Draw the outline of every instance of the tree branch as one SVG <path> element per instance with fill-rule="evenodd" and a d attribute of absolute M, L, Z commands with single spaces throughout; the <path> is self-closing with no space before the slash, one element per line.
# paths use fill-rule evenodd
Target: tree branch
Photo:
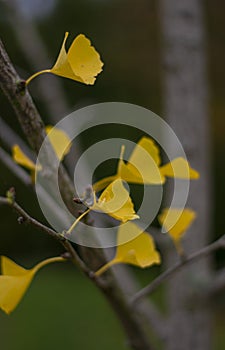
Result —
<path fill-rule="evenodd" d="M 23 84 L 12 65 L 1 41 L 0 42 L 0 86 L 15 111 L 16 115 L 31 147 L 37 154 L 46 135 L 43 122 L 27 90 L 23 88 Z M 152 350 L 152 347 L 149 335 L 146 331 L 144 323 L 133 311 L 132 307 L 128 301 L 127 297 L 120 287 L 120 282 L 112 271 L 108 271 L 105 276 L 97 279 L 92 276 L 89 276 L 105 296 L 108 301 L 112 306 L 126 333 L 130 347 L 136 350 Z M 72 212 L 74 212 L 74 204 L 71 199 L 74 195 L 74 188 L 64 168 L 60 166 L 58 175 L 59 181 L 59 186 L 62 192 L 63 199 Z M 104 250 L 94 250 L 83 246 L 80 253 L 85 262 L 93 268 L 106 262 Z M 54 162 L 55 156 L 50 143 L 46 150 L 48 159 L 51 160 L 50 164 Z M 65 240 L 62 244 L 67 246 L 67 250 L 72 248 L 69 242 Z M 75 210 L 78 215 L 79 207 Z"/>
<path fill-rule="evenodd" d="M 114 309 L 119 315 L 124 327 L 126 331 L 129 336 L 129 342 L 132 348 L 139 350 L 152 350 L 144 333 L 138 322 L 131 312 L 129 303 L 127 303 L 125 295 L 122 293 L 118 293 L 114 294 L 116 286 L 115 281 L 111 281 L 111 284 L 105 284 L 100 278 L 96 278 L 93 272 L 91 272 L 80 258 L 68 240 L 67 240 L 61 235 L 45 225 L 33 218 L 22 208 L 14 201 L 13 203 L 6 198 L 0 196 L 0 204 L 7 205 L 13 208 L 27 223 L 31 224 L 45 233 L 49 235 L 61 243 L 69 254 L 69 257 L 73 263 L 93 281 L 96 285 L 103 293 L 110 302 Z M 140 332 L 143 333 L 140 337 Z"/>
<path fill-rule="evenodd" d="M 134 310 L 142 317 L 146 320 L 146 324 L 150 324 L 152 329 L 162 342 L 166 341 L 168 327 L 167 326 L 167 318 L 162 315 L 159 311 L 158 309 L 153 303 L 146 299 L 142 299 L 141 302 L 134 304 L 133 305 Z"/>
<path fill-rule="evenodd" d="M 133 312 L 135 311 L 140 318 L 145 320 L 146 328 L 149 324 L 149 332 L 153 331 L 156 334 L 160 341 L 164 341 L 166 337 L 166 328 L 167 320 L 159 309 L 152 300 L 142 299 L 142 302 L 132 306 L 133 308 Z M 134 277 L 131 269 L 129 269 L 127 265 L 121 265 L 123 264 L 112 267 L 112 271 L 116 273 L 118 280 L 121 281 L 121 287 L 124 293 L 128 299 L 135 293 L 140 289 L 140 285 Z"/>
<path fill-rule="evenodd" d="M 21 137 L 6 123 L 2 117 L 1 115 L 0 118 L 0 139 L 6 148 L 7 149 L 11 151 L 13 145 L 18 144 L 23 150 L 26 154 L 27 156 L 32 157 L 32 153 L 30 149 Z"/>
<path fill-rule="evenodd" d="M 31 178 L 21 167 L 16 164 L 8 154 L 9 153 L 5 152 L 1 147 L 0 149 L 0 162 L 2 162 L 18 179 L 25 185 L 29 187 L 32 185 Z"/>
<path fill-rule="evenodd" d="M 0 197 L 0 204 L 9 206 L 13 208 L 20 216 L 25 222 L 30 224 L 39 229 L 61 243 L 68 253 L 71 260 L 75 265 L 79 267 L 79 269 L 89 276 L 91 276 L 92 275 L 90 270 L 89 270 L 73 248 L 69 241 L 64 238 L 64 237 L 47 226 L 41 223 L 29 215 L 19 204 L 14 201 L 10 202 L 7 198 L 3 197 Z"/>
<path fill-rule="evenodd" d="M 132 304 L 136 303 L 142 298 L 150 294 L 156 290 L 156 288 L 171 277 L 173 276 L 185 266 L 199 259 L 207 256 L 215 251 L 219 249 L 225 249 L 225 236 L 224 234 L 221 238 L 209 245 L 190 255 L 190 256 L 179 262 L 172 267 L 168 269 L 160 275 L 151 283 L 149 285 L 142 289 L 138 292 L 131 298 L 131 302 Z"/>

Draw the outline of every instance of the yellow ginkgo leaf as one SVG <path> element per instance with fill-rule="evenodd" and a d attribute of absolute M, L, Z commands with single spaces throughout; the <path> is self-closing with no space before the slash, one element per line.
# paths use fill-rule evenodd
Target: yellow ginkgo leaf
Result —
<path fill-rule="evenodd" d="M 173 241 L 179 253 L 180 252 L 182 251 L 180 244 L 180 241 L 183 236 L 190 226 L 195 218 L 196 218 L 196 213 L 192 210 L 187 208 L 183 210 L 178 208 L 165 208 L 162 212 L 158 217 L 158 219 L 160 223 L 163 227 L 169 234 Z"/>
<path fill-rule="evenodd" d="M 155 264 L 160 264 L 161 260 L 159 252 L 156 250 L 153 238 L 147 232 L 143 232 L 143 230 L 139 227 L 133 223 L 128 222 L 119 226 L 117 237 L 117 245 L 115 257 L 109 262 L 105 265 L 100 268 L 95 274 L 98 276 L 100 275 L 113 265 L 120 263 L 131 264 L 139 267 L 144 268 L 151 266 Z"/>
<path fill-rule="evenodd" d="M 159 166 L 161 162 L 160 153 L 159 147 L 156 144 L 153 139 L 152 139 L 148 137 L 142 137 L 137 144 L 137 146 L 141 146 L 139 147 L 135 147 L 129 159 L 129 162 L 133 164 L 140 162 L 140 159 L 138 158 L 142 157 L 141 150 L 140 147 L 144 149 L 148 154 L 154 161 L 157 166 Z"/>
<path fill-rule="evenodd" d="M 168 177 L 172 177 L 182 179 L 198 179 L 199 177 L 199 173 L 195 170 L 191 168 L 187 160 L 181 157 L 177 158 L 176 158 L 169 163 L 164 165 L 160 167 L 160 172 L 162 176 Z"/>
<path fill-rule="evenodd" d="M 120 221 L 125 222 L 129 220 L 133 220 L 139 218 L 139 216 L 135 214 L 134 207 L 131 199 L 128 192 L 125 188 L 121 179 L 117 179 L 110 184 L 103 192 L 96 203 L 92 206 L 91 210 L 99 210 L 111 216 Z"/>
<path fill-rule="evenodd" d="M 102 71 L 103 63 L 100 58 L 100 56 L 93 46 L 92 47 L 89 39 L 84 36 L 86 35 L 80 34 L 75 39 L 69 49 L 68 54 L 68 61 L 75 75 L 79 77 L 83 83 L 93 85 L 96 79 L 96 76 Z"/>
<path fill-rule="evenodd" d="M 97 192 L 102 190 L 107 185 L 112 181 L 118 178 L 120 178 L 129 183 L 138 184 L 161 184 L 166 180 L 162 177 L 158 167 L 161 161 L 158 147 L 152 139 L 147 137 L 142 137 L 134 149 L 127 163 L 123 162 L 123 156 L 125 148 L 126 147 L 122 146 L 121 151 L 120 158 L 116 175 L 104 178 L 93 185 L 93 189 Z"/>
<path fill-rule="evenodd" d="M 181 179 L 199 179 L 199 174 L 196 170 L 192 169 L 186 159 L 180 157 L 173 160 L 168 164 L 160 166 L 161 161 L 159 148 L 151 138 L 147 137 L 143 137 L 137 144 L 132 153 L 127 163 L 123 161 L 124 146 L 122 146 L 120 158 L 118 165 L 117 172 L 115 175 L 104 178 L 94 184 L 93 189 L 97 192 L 102 190 L 112 181 L 118 178 L 120 178 L 129 183 L 138 184 L 163 184 L 168 176 Z"/>
<path fill-rule="evenodd" d="M 100 56 L 93 46 L 91 46 L 91 41 L 82 34 L 79 35 L 75 38 L 67 52 L 65 48 L 65 44 L 69 34 L 70 33 L 66 32 L 60 52 L 55 64 L 51 69 L 47 69 L 39 72 L 33 75 L 26 81 L 26 85 L 28 85 L 32 79 L 41 74 L 46 73 L 50 73 L 67 78 L 89 85 L 93 85 L 96 79 L 96 76 L 102 71 L 103 63 L 100 58 Z"/>
<path fill-rule="evenodd" d="M 104 189 L 112 182 L 119 178 L 117 174 L 115 175 L 114 175 L 103 178 L 97 182 L 93 184 L 93 190 L 94 192 L 98 192 Z"/>
<path fill-rule="evenodd" d="M 161 175 L 159 171 L 158 166 L 160 163 L 159 149 L 153 140 L 144 136 L 138 143 L 134 149 L 126 165 L 123 160 L 124 147 L 122 148 L 117 174 L 124 180 L 129 183 L 144 184 L 161 184 L 163 183 Z"/>
<path fill-rule="evenodd" d="M 48 134 L 49 140 L 59 160 L 62 160 L 64 157 L 69 151 L 71 147 L 71 141 L 67 134 L 64 131 L 52 126 L 47 126 L 46 129 L 46 133 Z M 40 164 L 38 164 L 36 169 L 36 164 L 21 150 L 20 146 L 16 145 L 14 145 L 12 149 L 12 156 L 14 160 L 16 163 L 21 165 L 31 171 L 31 176 L 33 181 L 35 177 L 35 170 L 40 171 L 42 168 Z"/>
<path fill-rule="evenodd" d="M 57 128 L 49 125 L 45 127 L 46 133 L 48 134 L 49 140 L 59 160 L 63 159 L 65 155 L 69 153 L 71 146 L 71 140 L 66 133 L 62 130 L 58 128 Z"/>
<path fill-rule="evenodd" d="M 78 217 L 68 230 L 67 234 L 71 233 L 79 221 L 92 210 L 101 212 L 105 213 L 119 221 L 126 222 L 130 220 L 134 220 L 140 218 L 135 212 L 133 203 L 130 197 L 128 192 L 125 188 L 121 179 L 116 179 L 106 188 L 98 199 L 96 199 L 95 194 L 93 192 L 93 204 L 85 204 L 90 208 L 82 214 L 82 215 Z"/>
<path fill-rule="evenodd" d="M 12 312 L 16 307 L 18 305 L 29 286 L 34 276 L 40 268 L 48 264 L 55 262 L 61 262 L 66 260 L 60 257 L 52 258 L 43 261 L 37 265 L 32 269 L 28 270 L 21 267 L 7 257 L 1 256 L 1 266 L 2 274 L 0 277 L 0 308 L 8 314 Z"/>
<path fill-rule="evenodd" d="M 28 157 L 25 154 L 21 149 L 19 145 L 14 145 L 12 149 L 12 156 L 14 161 L 18 164 L 19 164 L 32 171 L 35 171 L 35 167 L 36 167 L 35 163 Z"/>

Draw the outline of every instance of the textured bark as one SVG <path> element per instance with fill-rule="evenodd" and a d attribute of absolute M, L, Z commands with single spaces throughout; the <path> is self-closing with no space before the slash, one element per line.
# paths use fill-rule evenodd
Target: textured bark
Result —
<path fill-rule="evenodd" d="M 201 176 L 200 180 L 191 183 L 190 195 L 188 205 L 197 212 L 198 218 L 186 236 L 184 244 L 186 253 L 194 252 L 206 245 L 209 240 L 210 230 L 210 205 L 211 201 L 210 174 L 210 144 L 207 99 L 208 93 L 207 89 L 204 28 L 202 9 L 202 2 L 198 0 L 160 0 L 160 14 L 162 35 L 164 47 L 162 52 L 164 73 L 163 80 L 165 111 L 166 120 L 174 130 L 181 142 L 192 166 L 199 170 Z M 165 349 L 170 350 L 207 350 L 211 349 L 211 337 L 210 314 L 208 309 L 190 305 L 190 301 L 198 290 L 208 283 L 210 276 L 210 259 L 204 259 L 193 266 L 184 269 L 168 283 L 167 293 L 169 318 L 169 330 L 168 339 Z M 170 266 L 177 259 L 172 246 L 166 257 L 166 265 Z"/>

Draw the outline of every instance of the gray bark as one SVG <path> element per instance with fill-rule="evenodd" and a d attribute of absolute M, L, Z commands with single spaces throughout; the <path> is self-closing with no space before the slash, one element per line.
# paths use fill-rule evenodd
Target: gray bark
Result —
<path fill-rule="evenodd" d="M 206 245 L 209 240 L 210 230 L 210 215 L 211 209 L 209 205 L 211 201 L 210 172 L 210 143 L 207 99 L 208 95 L 206 72 L 204 25 L 201 0 L 160 0 L 160 13 L 162 37 L 164 46 L 162 51 L 164 74 L 163 79 L 165 116 L 167 121 L 173 129 L 183 145 L 186 155 L 192 166 L 200 172 L 201 176 L 200 180 L 192 181 L 188 205 L 196 211 L 198 216 L 196 221 L 185 237 L 184 246 L 186 252 L 191 253 Z M 206 307 L 201 308 L 190 302 L 194 300 L 194 293 L 201 289 L 210 281 L 210 259 L 205 259 L 191 267 L 184 269 L 167 284 L 167 291 L 169 322 L 168 340 L 165 349 L 170 350 L 211 350 L 211 325 L 210 312 Z M 172 246 L 167 252 L 166 263 L 168 268 L 176 259 L 176 254 Z"/>

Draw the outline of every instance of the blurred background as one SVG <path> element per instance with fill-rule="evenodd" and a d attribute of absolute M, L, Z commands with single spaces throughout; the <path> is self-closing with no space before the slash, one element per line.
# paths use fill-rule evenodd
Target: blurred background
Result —
<path fill-rule="evenodd" d="M 86 86 L 69 80 L 47 75 L 40 76 L 29 88 L 31 93 L 46 124 L 54 124 L 60 119 L 75 109 L 95 103 L 114 101 L 131 103 L 146 107 L 162 117 L 162 81 L 160 19 L 159 11 L 156 0 L 75 0 L 0 0 L 0 24 L 1 38 L 20 76 L 25 79 L 38 70 L 50 68 L 55 61 L 64 36 L 65 31 L 69 31 L 68 47 L 77 34 L 84 33 L 91 41 L 100 54 L 105 65 L 94 86 Z M 120 326 L 112 311 L 100 294 L 83 276 L 67 265 L 49 266 L 38 274 L 25 297 L 13 314 L 9 317 L 0 312 L 0 331 L 1 343 L 4 350 L 40 349 L 83 348 L 87 350 L 104 348 L 122 350 L 126 348 Z M 212 167 L 214 194 L 213 230 L 215 239 L 224 233 L 225 219 L 223 211 L 225 188 L 225 169 L 223 162 L 225 151 L 224 133 L 225 127 L 225 71 L 224 67 L 225 57 L 224 39 L 225 35 L 225 4 L 222 0 L 208 1 L 203 1 L 206 30 L 208 77 L 210 96 L 209 100 L 213 161 Z M 27 267 L 31 267 L 41 259 L 61 253 L 62 249 L 58 244 L 31 227 L 18 224 L 15 216 L 9 208 L 1 207 L 0 214 L 1 219 L 0 254 L 8 256 Z M 0 194 L 4 195 L 10 186 L 16 187 L 17 199 L 34 217 L 44 220 L 34 197 L 33 191 L 22 184 L 0 161 Z M 24 139 L 13 111 L 5 97 L 0 94 L 0 133 L 5 133 L 5 123 Z M 216 328 L 215 349 L 224 349 L 225 344 L 223 316 L 225 307 L 225 302 L 218 309 L 215 319 Z M 157 268 L 136 272 L 144 286 L 158 272 Z M 9 152 L 12 152 L 3 135 L 0 139 L 0 147 Z M 217 254 L 215 262 L 219 267 L 223 262 L 223 254 Z M 155 294 L 156 302 L 160 302 L 162 292 Z M 87 137 L 81 140 L 85 148 Z"/>

